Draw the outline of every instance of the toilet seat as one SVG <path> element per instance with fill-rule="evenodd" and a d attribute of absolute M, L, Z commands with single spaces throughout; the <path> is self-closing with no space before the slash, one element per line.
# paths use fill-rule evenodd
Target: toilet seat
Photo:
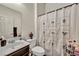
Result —
<path fill-rule="evenodd" d="M 43 56 L 45 54 L 45 50 L 41 47 L 39 46 L 37 46 L 32 49 L 33 55 L 39 56 Z"/>

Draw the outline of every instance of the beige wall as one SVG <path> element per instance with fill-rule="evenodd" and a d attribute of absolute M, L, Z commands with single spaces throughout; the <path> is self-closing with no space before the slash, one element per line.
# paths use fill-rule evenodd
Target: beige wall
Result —
<path fill-rule="evenodd" d="M 45 13 L 45 3 L 38 3 L 37 6 L 37 15 L 39 15 Z"/>
<path fill-rule="evenodd" d="M 58 9 L 59 8 L 69 5 L 71 4 L 69 3 L 46 3 L 46 10 L 47 12 Z"/>

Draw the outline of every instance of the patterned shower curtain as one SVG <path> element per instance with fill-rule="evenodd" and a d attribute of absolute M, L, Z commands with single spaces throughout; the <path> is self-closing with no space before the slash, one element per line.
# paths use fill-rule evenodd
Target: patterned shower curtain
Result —
<path fill-rule="evenodd" d="M 78 40 L 78 36 L 76 35 L 79 33 L 77 33 L 79 30 L 78 29 L 78 25 L 75 24 L 77 23 L 78 24 L 77 20 L 78 21 L 77 19 L 76 21 L 76 17 L 78 17 L 77 13 L 76 15 L 76 7 L 77 9 L 79 5 L 78 4 L 77 8 L 75 4 L 69 7 L 63 8 L 59 10 L 54 11 L 56 12 L 48 13 L 46 16 L 46 14 L 42 16 L 39 17 L 39 23 L 38 21 L 39 25 L 38 23 L 39 27 L 38 31 L 39 29 L 38 33 L 39 31 L 39 34 L 38 39 L 39 37 L 38 42 L 39 40 L 39 45 L 45 49 L 46 53 L 46 55 L 53 56 L 51 55 L 56 56 L 60 56 L 64 55 L 63 49 L 63 45 L 68 43 L 65 41 L 72 40 Z M 65 31 L 66 35 L 64 36 L 63 34 Z"/>

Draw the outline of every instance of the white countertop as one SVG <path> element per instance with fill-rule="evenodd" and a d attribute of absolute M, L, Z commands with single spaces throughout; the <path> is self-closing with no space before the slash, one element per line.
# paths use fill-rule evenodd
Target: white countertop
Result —
<path fill-rule="evenodd" d="M 30 44 L 30 43 L 27 42 L 23 40 L 17 40 L 16 42 L 12 44 L 13 43 L 7 43 L 6 46 L 2 47 L 0 47 L 0 56 L 5 56 L 13 52 L 19 50 L 17 49 L 21 49 L 21 48 L 26 46 Z"/>

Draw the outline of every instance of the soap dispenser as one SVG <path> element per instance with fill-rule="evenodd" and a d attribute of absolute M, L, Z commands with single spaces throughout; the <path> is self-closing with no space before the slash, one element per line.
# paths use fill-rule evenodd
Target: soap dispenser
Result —
<path fill-rule="evenodd" d="M 0 46 L 1 48 L 1 44 L 2 38 L 0 38 Z"/>
<path fill-rule="evenodd" d="M 6 41 L 4 37 L 5 36 L 1 36 L 1 47 L 2 47 L 6 45 Z"/>
<path fill-rule="evenodd" d="M 5 46 L 6 44 L 6 40 L 2 40 L 1 43 L 1 47 Z"/>
<path fill-rule="evenodd" d="M 0 42 L 2 39 L 3 38 L 0 38 Z"/>

